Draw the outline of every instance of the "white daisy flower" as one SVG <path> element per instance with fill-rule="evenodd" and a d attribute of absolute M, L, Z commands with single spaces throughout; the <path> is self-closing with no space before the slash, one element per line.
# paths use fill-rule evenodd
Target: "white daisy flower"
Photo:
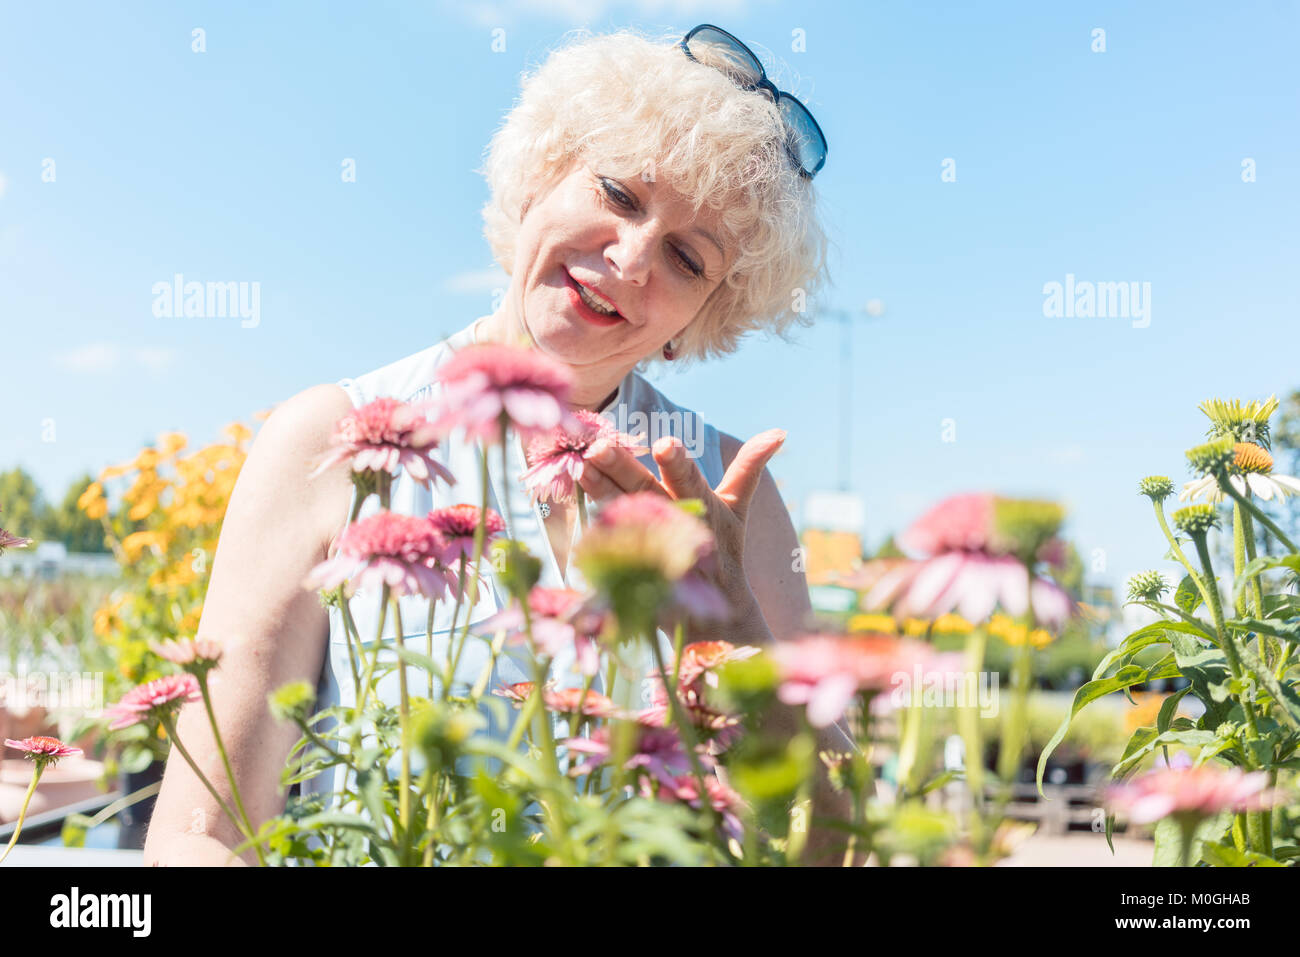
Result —
<path fill-rule="evenodd" d="M 1294 477 L 1272 473 L 1273 460 L 1270 454 L 1260 446 L 1253 443 L 1236 443 L 1234 447 L 1235 455 L 1233 466 L 1238 473 L 1227 476 L 1229 481 L 1237 492 L 1244 496 L 1251 494 L 1265 501 L 1270 501 L 1275 497 L 1281 499 L 1293 495 L 1300 495 L 1300 480 Z M 1206 476 L 1185 484 L 1179 496 L 1179 501 L 1194 500 L 1203 497 L 1212 505 L 1226 499 L 1214 476 Z"/>

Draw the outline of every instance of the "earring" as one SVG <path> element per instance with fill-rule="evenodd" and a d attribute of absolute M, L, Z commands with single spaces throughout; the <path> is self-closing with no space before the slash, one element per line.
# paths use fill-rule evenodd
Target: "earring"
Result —
<path fill-rule="evenodd" d="M 672 340 L 670 340 L 663 346 L 663 356 L 665 360 L 671 361 L 675 359 L 676 355 L 673 346 Z"/>

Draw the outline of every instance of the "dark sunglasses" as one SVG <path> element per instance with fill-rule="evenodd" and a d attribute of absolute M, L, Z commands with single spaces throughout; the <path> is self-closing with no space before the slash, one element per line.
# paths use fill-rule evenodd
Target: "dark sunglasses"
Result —
<path fill-rule="evenodd" d="M 827 143 L 820 127 L 809 111 L 792 95 L 777 88 L 767 77 L 764 69 L 754 53 L 736 37 L 714 25 L 702 24 L 692 29 L 680 42 L 681 49 L 693 60 L 720 69 L 729 74 L 745 90 L 763 89 L 773 98 L 789 133 L 787 147 L 796 166 L 804 177 L 811 179 L 824 165 L 827 153 Z"/>

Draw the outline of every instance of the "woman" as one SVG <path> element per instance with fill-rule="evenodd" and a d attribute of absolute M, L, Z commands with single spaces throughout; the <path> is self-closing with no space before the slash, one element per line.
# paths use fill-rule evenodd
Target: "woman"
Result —
<path fill-rule="evenodd" d="M 728 33 L 703 26 L 679 44 L 660 44 L 625 33 L 587 39 L 556 52 L 524 83 L 522 96 L 490 144 L 485 169 L 492 196 L 484 211 L 487 238 L 511 281 L 500 308 L 431 348 L 354 379 L 308 389 L 283 403 L 265 423 L 240 475 L 223 527 L 199 633 L 222 639 L 226 652 L 212 692 L 233 766 L 254 826 L 284 809 L 279 775 L 297 732 L 271 720 L 266 694 L 294 678 L 318 682 L 325 704 L 350 698 L 343 627 L 301 583 L 330 551 L 350 512 L 353 491 L 345 468 L 310 477 L 340 416 L 380 395 L 412 400 L 432 394 L 435 371 L 458 350 L 474 343 L 526 343 L 574 372 L 573 408 L 604 412 L 621 425 L 640 413 L 651 426 L 652 454 L 636 458 L 624 448 L 591 449 L 580 483 L 594 505 L 626 491 L 651 490 L 673 498 L 702 498 L 718 544 L 717 584 L 732 605 L 734 617 L 711 636 L 755 645 L 799 630 L 810 609 L 803 575 L 793 569 L 798 540 L 766 465 L 785 437 L 775 429 L 743 442 L 705 425 L 650 386 L 635 370 L 651 361 L 684 361 L 728 353 L 753 329 L 781 331 L 799 318 L 793 307 L 817 286 L 826 242 L 816 217 L 811 177 L 825 159 L 825 143 L 805 109 L 774 89 Z M 226 863 L 238 837 L 184 763 L 170 761 L 145 849 L 149 863 Z M 573 584 L 568 558 L 576 530 L 575 506 L 531 502 L 490 457 L 492 505 L 505 519 L 508 533 L 545 558 L 541 585 Z M 428 491 L 402 474 L 395 481 L 392 509 L 422 516 L 432 507 L 474 500 L 466 490 L 479 470 L 477 447 L 449 440 L 438 451 L 463 487 Z M 182 712 L 179 730 L 220 788 L 225 781 L 200 709 Z M 505 600 L 493 582 L 471 620 L 491 615 Z M 401 616 L 424 641 L 425 608 L 414 606 Z M 306 786 L 325 794 L 337 784 L 320 775 Z M 525 463 L 516 440 L 509 469 L 517 475 Z M 481 665 L 469 652 L 456 679 Z M 507 658 L 495 678 L 525 680 L 512 674 Z M 434 632 L 445 637 L 448 622 L 439 617 Z"/>

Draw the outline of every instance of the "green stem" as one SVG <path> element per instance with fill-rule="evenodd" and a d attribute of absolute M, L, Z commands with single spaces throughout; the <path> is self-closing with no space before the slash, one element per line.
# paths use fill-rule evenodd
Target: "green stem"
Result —
<path fill-rule="evenodd" d="M 1210 604 L 1209 590 L 1182 550 L 1177 540 L 1168 525 L 1161 502 L 1153 499 L 1152 503 L 1158 523 L 1168 542 L 1172 552 L 1185 569 L 1200 593 L 1204 603 L 1208 608 Z"/>
<path fill-rule="evenodd" d="M 1243 518 L 1243 512 L 1239 504 L 1233 503 L 1233 550 L 1234 582 L 1240 579 L 1246 562 L 1245 532 Z M 1244 617 L 1246 608 L 1245 595 L 1244 589 L 1240 594 L 1234 595 L 1234 609 L 1238 618 Z"/>
<path fill-rule="evenodd" d="M 1291 552 L 1300 552 L 1300 550 L 1268 516 L 1244 496 L 1238 492 L 1225 475 L 1219 475 L 1218 480 L 1219 488 L 1247 510 L 1256 518 Z"/>
<path fill-rule="evenodd" d="M 401 859 L 405 864 L 411 841 L 411 805 L 410 794 L 411 768 L 409 738 L 409 697 L 406 662 L 399 660 L 397 665 L 399 678 L 399 726 L 401 746 L 400 762 L 399 811 L 402 833 Z M 399 599 L 394 595 L 391 599 L 399 647 L 404 644 L 404 634 Z"/>
<path fill-rule="evenodd" d="M 389 594 L 389 589 L 386 584 L 381 587 L 381 602 L 373 652 L 368 658 L 366 671 L 362 679 L 361 696 L 356 709 L 358 717 L 362 714 L 371 688 L 371 684 L 383 639 L 383 633 L 387 617 Z"/>
<path fill-rule="evenodd" d="M 208 718 L 213 732 L 214 740 L 227 776 L 233 800 L 244 825 L 246 834 L 251 838 L 255 832 L 243 803 L 236 779 L 220 734 L 208 687 L 206 674 L 196 675 Z M 259 861 L 264 867 L 266 863 L 259 843 L 254 845 Z"/>
<path fill-rule="evenodd" d="M 973 845 L 981 847 L 984 835 L 983 814 L 985 796 L 983 783 L 984 773 L 983 748 L 980 724 L 978 695 L 975 700 L 967 702 L 957 714 L 965 751 L 965 772 L 967 788 L 971 798 L 971 837 Z M 977 627 L 967 635 L 965 653 L 965 665 L 968 673 L 977 676 L 982 672 L 988 636 L 984 627 Z"/>
<path fill-rule="evenodd" d="M 702 807 L 706 809 L 713 829 L 712 833 L 717 834 L 721 823 L 720 816 L 713 806 L 712 795 L 706 784 L 704 769 L 696 749 L 697 742 L 693 726 L 688 717 L 682 713 L 681 704 L 676 693 L 676 684 L 668 685 L 668 674 L 657 634 L 652 634 L 649 639 L 661 680 L 666 687 L 670 713 L 676 722 L 680 736 L 684 739 L 686 749 L 698 787 L 698 793 Z"/>
<path fill-rule="evenodd" d="M 239 832 L 249 840 L 255 842 L 253 835 L 245 830 L 245 826 L 215 789 L 210 781 L 184 747 L 176 733 L 175 723 L 173 717 L 166 715 L 161 715 L 161 721 L 173 745 L 217 803 L 219 807 Z M 263 858 L 256 843 L 259 860 Z"/>
<path fill-rule="evenodd" d="M 33 776 L 22 803 L 14 832 L 3 854 L 0 854 L 0 864 L 5 860 L 17 842 L 20 835 L 30 801 L 37 787 L 38 782 L 46 764 L 38 759 L 34 768 Z"/>

